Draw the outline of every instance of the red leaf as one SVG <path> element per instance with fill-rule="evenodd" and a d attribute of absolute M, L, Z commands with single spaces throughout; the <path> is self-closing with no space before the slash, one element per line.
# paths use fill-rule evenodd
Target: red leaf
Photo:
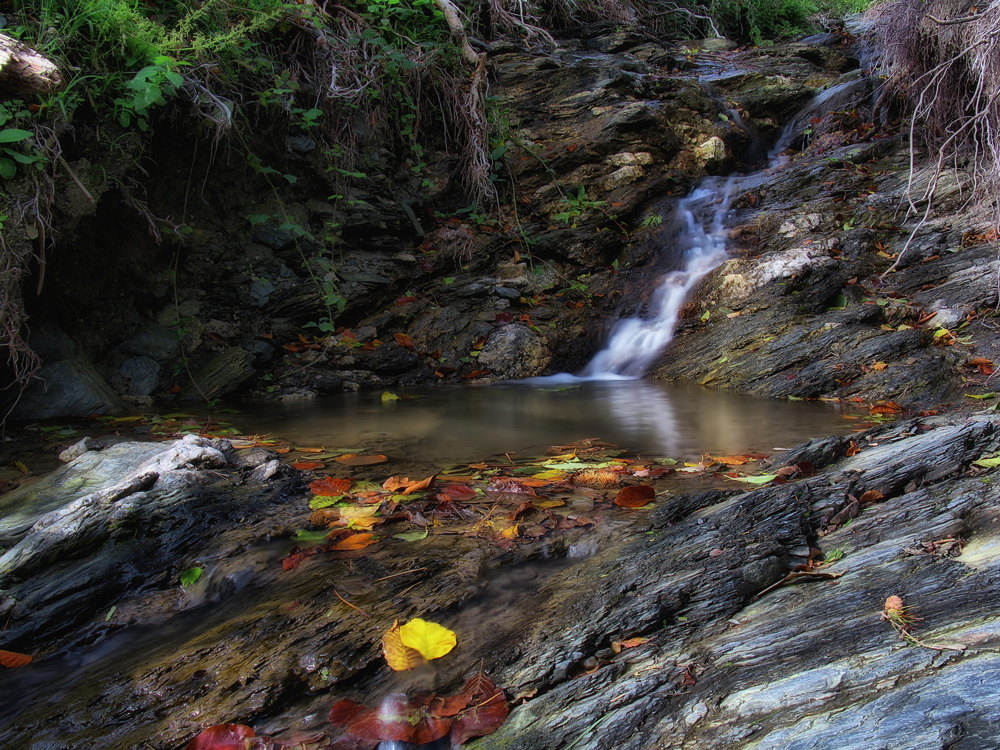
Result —
<path fill-rule="evenodd" d="M 378 454 L 372 455 L 350 454 L 346 454 L 334 459 L 339 463 L 349 466 L 363 466 L 372 465 L 385 462 L 389 459 L 384 455 Z"/>
<path fill-rule="evenodd" d="M 509 708 L 503 692 L 481 671 L 468 680 L 462 693 L 470 699 L 471 707 L 457 716 L 452 724 L 451 737 L 453 746 L 461 745 L 470 738 L 488 735 L 500 727 L 508 716 Z"/>
<path fill-rule="evenodd" d="M 325 468 L 325 463 L 314 461 L 301 461 L 292 464 L 294 468 L 301 470 L 313 470 Z"/>
<path fill-rule="evenodd" d="M 246 744 L 243 739 L 257 736 L 249 726 L 237 724 L 220 724 L 204 730 L 188 743 L 184 750 L 245 750 Z"/>
<path fill-rule="evenodd" d="M 465 379 L 471 379 L 483 376 L 489 374 L 489 370 L 481 369 L 476 369 L 469 373 L 462 376 Z"/>
<path fill-rule="evenodd" d="M 403 694 L 390 694 L 384 698 L 379 708 L 375 710 L 362 706 L 360 712 L 348 707 L 346 713 L 350 713 L 346 728 L 349 733 L 363 739 L 404 742 L 423 744 L 435 741 L 448 733 L 452 723 L 452 719 L 430 716 L 420 705 L 416 704 Z"/>
<path fill-rule="evenodd" d="M 345 493 L 351 486 L 352 480 L 328 476 L 310 483 L 310 490 L 314 495 L 325 496 L 336 496 Z"/>
<path fill-rule="evenodd" d="M 476 496 L 476 491 L 468 486 L 459 484 L 452 484 L 443 488 L 441 492 L 449 497 L 457 500 L 470 498 Z"/>
<path fill-rule="evenodd" d="M 416 296 L 404 296 L 396 299 L 395 304 L 396 306 L 400 306 L 416 301 Z"/>
<path fill-rule="evenodd" d="M 655 491 L 653 487 L 648 485 L 639 485 L 637 486 L 626 486 L 621 489 L 613 502 L 617 505 L 628 508 L 638 508 L 643 506 L 655 498 Z"/>

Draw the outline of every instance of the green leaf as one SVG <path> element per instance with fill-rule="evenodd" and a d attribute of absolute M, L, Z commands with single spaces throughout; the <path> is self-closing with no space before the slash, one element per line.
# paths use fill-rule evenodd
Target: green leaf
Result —
<path fill-rule="evenodd" d="M 186 589 L 195 584 L 201 578 L 204 571 L 201 567 L 191 567 L 182 572 L 180 576 L 180 584 L 182 588 Z"/>
<path fill-rule="evenodd" d="M 399 396 L 393 393 L 388 391 L 384 391 L 381 395 L 381 400 L 383 403 L 396 401 L 397 400 L 401 400 Z"/>
<path fill-rule="evenodd" d="M 105 622 L 109 622 L 114 615 L 117 609 L 117 605 L 113 605 L 109 610 L 106 615 Z"/>
<path fill-rule="evenodd" d="M 394 535 L 392 537 L 406 541 L 417 541 L 426 538 L 428 535 L 428 529 L 423 529 L 425 530 L 407 532 Z"/>
<path fill-rule="evenodd" d="M 995 468 L 1000 466 L 1000 455 L 988 458 L 982 458 L 972 462 L 973 464 L 982 468 Z"/>
<path fill-rule="evenodd" d="M 14 177 L 16 173 L 16 166 L 14 162 L 8 159 L 0 157 L 0 178 L 6 179 L 10 179 Z"/>
<path fill-rule="evenodd" d="M 33 134 L 29 131 L 14 128 L 11 128 L 0 131 L 0 143 L 9 143 L 18 142 L 26 139 L 32 137 Z"/>
<path fill-rule="evenodd" d="M 26 155 L 10 149 L 4 149 L 7 154 L 16 161 L 22 164 L 31 164 L 37 161 L 39 157 Z"/>
<path fill-rule="evenodd" d="M 316 495 L 311 498 L 308 505 L 311 510 L 317 510 L 335 505 L 343 500 L 343 494 L 339 495 L 331 496 Z"/>
<path fill-rule="evenodd" d="M 302 544 L 312 544 L 324 541 L 328 538 L 330 531 L 326 530 L 311 531 L 309 530 L 300 530 L 291 537 L 296 542 Z"/>
<path fill-rule="evenodd" d="M 754 485 L 762 485 L 770 482 L 777 478 L 778 474 L 774 474 L 770 475 L 763 475 L 740 477 L 731 478 L 739 481 Z"/>
<path fill-rule="evenodd" d="M 992 399 L 997 397 L 997 392 L 989 392 L 982 394 L 963 394 L 967 397 L 972 399 L 981 400 Z"/>

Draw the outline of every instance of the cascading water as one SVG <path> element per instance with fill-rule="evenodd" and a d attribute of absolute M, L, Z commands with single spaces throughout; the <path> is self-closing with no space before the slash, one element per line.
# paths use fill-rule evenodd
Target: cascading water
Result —
<path fill-rule="evenodd" d="M 677 248 L 683 252 L 683 268 L 665 275 L 654 292 L 649 315 L 620 320 L 614 327 L 605 348 L 596 354 L 577 376 L 552 376 L 559 380 L 608 380 L 640 378 L 672 340 L 680 310 L 689 293 L 702 278 L 726 260 L 726 219 L 729 212 L 736 177 L 725 178 L 711 177 L 704 180 L 685 198 L 679 202 L 677 210 L 681 228 Z M 837 109 L 843 100 L 856 99 L 859 86 L 868 85 L 862 80 L 852 80 L 820 92 L 787 126 L 768 154 L 766 169 L 778 168 L 788 160 L 782 154 L 815 116 Z"/>
<path fill-rule="evenodd" d="M 640 378 L 672 339 L 681 306 L 692 288 L 708 273 L 719 265 L 726 257 L 725 218 L 729 211 L 733 179 L 708 178 L 678 204 L 678 217 L 681 223 L 679 243 L 684 253 L 684 268 L 666 274 L 654 293 L 651 308 L 653 312 L 649 318 L 635 317 L 621 320 L 614 327 L 606 347 L 596 355 L 580 374 L 582 379 Z"/>

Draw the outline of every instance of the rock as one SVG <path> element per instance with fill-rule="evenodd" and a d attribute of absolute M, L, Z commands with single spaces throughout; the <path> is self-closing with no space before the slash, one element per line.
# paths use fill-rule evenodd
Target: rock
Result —
<path fill-rule="evenodd" d="M 100 450 L 102 446 L 92 438 L 88 436 L 82 439 L 73 445 L 59 453 L 59 460 L 66 463 L 70 462 L 89 451 L 96 450 Z"/>
<path fill-rule="evenodd" d="M 94 414 L 120 414 L 124 409 L 124 405 L 108 384 L 84 355 L 78 354 L 67 359 L 43 365 L 37 372 L 20 398 L 11 415 L 16 419 L 40 419 L 71 416 L 84 416 Z"/>
<path fill-rule="evenodd" d="M 405 348 L 393 341 L 387 341 L 375 349 L 366 360 L 365 364 L 375 373 L 382 375 L 397 375 L 415 368 L 420 362 L 419 356 L 411 349 Z"/>
<path fill-rule="evenodd" d="M 119 345 L 119 349 L 124 353 L 147 358 L 162 362 L 172 359 L 180 354 L 180 345 L 178 336 L 172 331 L 152 321 L 145 321 L 139 330 L 128 339 Z"/>
<path fill-rule="evenodd" d="M 552 357 L 541 338 L 521 324 L 509 324 L 492 332 L 484 344 L 478 359 L 478 366 L 488 370 L 493 377 L 503 379 L 518 379 L 542 374 Z"/>
<path fill-rule="evenodd" d="M 151 394 L 158 384 L 161 367 L 158 362 L 148 357 L 132 357 L 123 361 L 120 367 L 120 372 L 127 380 L 127 394 L 134 396 L 147 396 Z"/>
<path fill-rule="evenodd" d="M 191 382 L 181 390 L 180 400 L 211 399 L 233 393 L 245 384 L 256 373 L 251 363 L 253 357 L 241 347 L 227 347 L 210 358 L 205 364 L 195 371 Z"/>

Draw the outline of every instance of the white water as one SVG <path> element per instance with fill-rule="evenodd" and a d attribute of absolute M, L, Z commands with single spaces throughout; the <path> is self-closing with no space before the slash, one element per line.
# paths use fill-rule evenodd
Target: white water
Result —
<path fill-rule="evenodd" d="M 613 329 L 606 347 L 595 356 L 578 377 L 589 380 L 603 380 L 642 377 L 652 363 L 672 340 L 681 307 L 693 287 L 706 275 L 727 259 L 725 220 L 730 208 L 733 179 L 707 178 L 688 196 L 680 201 L 677 209 L 681 230 L 678 242 L 685 254 L 682 269 L 665 274 L 654 293 L 648 317 L 636 317 L 620 320 Z"/>

